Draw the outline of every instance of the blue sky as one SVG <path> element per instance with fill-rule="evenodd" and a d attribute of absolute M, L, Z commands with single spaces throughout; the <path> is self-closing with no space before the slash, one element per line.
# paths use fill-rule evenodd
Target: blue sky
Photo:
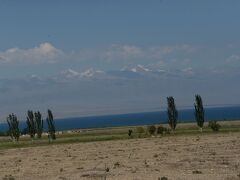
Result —
<path fill-rule="evenodd" d="M 64 0 L 40 1 L 28 0 L 16 1 L 0 0 L 0 86 L 0 117 L 4 117 L 13 111 L 24 117 L 24 112 L 31 108 L 44 110 L 48 107 L 52 107 L 57 117 L 119 113 L 154 110 L 166 106 L 165 99 L 167 95 L 175 96 L 179 107 L 192 106 L 194 93 L 201 93 L 207 105 L 240 104 L 236 96 L 240 97 L 239 91 L 240 87 L 237 83 L 240 65 L 240 45 L 239 0 L 197 1 L 181 0 L 153 0 L 149 1 L 141 0 L 136 1 L 132 0 L 125 1 L 105 0 L 101 1 L 93 0 Z M 146 90 L 146 84 L 150 87 Z"/>
<path fill-rule="evenodd" d="M 61 48 L 69 51 L 81 48 L 102 46 L 114 43 L 120 44 L 124 43 L 141 45 L 145 46 L 149 45 L 189 43 L 194 44 L 202 44 L 206 43 L 213 46 L 229 43 L 240 43 L 235 40 L 240 27 L 238 21 L 240 4 L 238 0 L 225 1 L 227 0 L 212 1 L 210 2 L 206 0 L 200 1 L 194 1 L 152 0 L 147 2 L 143 0 L 135 1 L 115 1 L 105 0 L 100 2 L 91 0 L 71 0 L 70 2 L 65 0 L 39 1 L 24 0 L 20 2 L 15 0 L 9 1 L 5 0 L 1 0 L 0 10 L 0 19 L 2 23 L 1 30 L 1 49 L 11 48 L 15 46 L 25 48 L 31 47 L 42 42 L 49 41 Z"/>
<path fill-rule="evenodd" d="M 49 1 L 45 0 L 41 1 L 36 1 L 24 0 L 20 2 L 15 0 L 9 1 L 5 0 L 1 0 L 1 7 L 0 16 L 2 24 L 1 29 L 1 38 L 2 42 L 0 48 L 3 49 L 19 46 L 27 48 L 45 41 L 49 41 L 61 48 L 71 51 L 71 50 L 80 48 L 101 46 L 116 43 L 126 43 L 143 45 L 145 46 L 150 45 L 188 43 L 200 44 L 205 43 L 215 46 L 220 43 L 236 43 L 235 39 L 240 27 L 238 22 L 239 12 L 239 0 L 228 1 L 224 0 L 214 1 L 193 1 L 153 0 L 149 2 L 141 0 L 137 1 L 100 1 L 87 0 L 73 1 L 55 0 Z"/>

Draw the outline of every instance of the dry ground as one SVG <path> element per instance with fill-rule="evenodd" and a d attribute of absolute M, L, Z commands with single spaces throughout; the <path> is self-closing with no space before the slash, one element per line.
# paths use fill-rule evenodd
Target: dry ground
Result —
<path fill-rule="evenodd" d="M 70 144 L 54 145 L 39 147 L 0 150 L 0 179 L 9 179 L 13 177 L 17 179 L 31 180 L 46 179 L 64 180 L 71 179 L 84 179 L 88 180 L 92 179 L 143 180 L 157 180 L 164 176 L 170 179 L 214 179 L 218 180 L 223 179 L 240 179 L 240 133 L 214 133 L 216 134 L 171 136 L 140 139 L 121 140 Z"/>

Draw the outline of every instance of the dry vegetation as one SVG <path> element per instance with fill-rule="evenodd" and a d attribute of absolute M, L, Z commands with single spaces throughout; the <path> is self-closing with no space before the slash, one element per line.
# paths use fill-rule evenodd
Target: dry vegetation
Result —
<path fill-rule="evenodd" d="M 240 179 L 240 132 L 223 133 L 219 132 L 217 133 L 204 133 L 180 135 L 168 135 L 157 137 L 119 140 L 66 144 L 56 144 L 54 145 L 0 150 L 0 179 L 57 179 L 87 179 L 129 179 L 134 180 L 147 179 L 164 179 L 164 177 L 171 179 Z"/>

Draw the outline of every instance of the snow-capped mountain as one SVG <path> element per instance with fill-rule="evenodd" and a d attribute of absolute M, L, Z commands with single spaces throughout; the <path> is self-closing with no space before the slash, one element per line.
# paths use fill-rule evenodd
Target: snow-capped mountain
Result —
<path fill-rule="evenodd" d="M 157 66 L 151 65 L 142 65 L 138 64 L 138 65 L 131 67 L 127 68 L 127 67 L 122 68 L 121 71 L 125 73 L 125 78 L 127 73 L 128 74 L 132 77 L 135 76 L 133 77 L 151 78 L 167 78 L 172 77 L 170 78 L 176 77 L 174 78 L 181 77 L 186 77 L 188 78 L 194 75 L 194 72 L 192 68 L 191 67 L 183 69 L 168 69 L 161 66 L 160 67 L 156 65 Z M 134 73 L 135 75 L 131 74 Z"/>
<path fill-rule="evenodd" d="M 77 71 L 69 68 L 61 73 L 61 80 L 72 80 L 76 79 L 81 80 L 87 80 L 114 79 L 130 79 L 153 78 L 155 79 L 173 77 L 188 77 L 194 74 L 192 68 L 188 68 L 181 70 L 172 70 L 143 65 L 138 64 L 138 65 L 130 67 L 125 67 L 119 70 L 112 70 L 106 71 L 100 70 L 96 70 L 92 68 L 87 69 L 82 71 Z"/>
<path fill-rule="evenodd" d="M 142 65 L 138 65 L 130 69 L 131 71 L 137 73 L 137 72 L 140 73 L 149 72 L 153 71 L 147 68 Z"/>
<path fill-rule="evenodd" d="M 76 78 L 80 76 L 80 73 L 74 70 L 69 68 L 69 69 L 62 71 L 62 73 L 60 73 L 64 76 L 62 77 L 69 78 Z"/>
<path fill-rule="evenodd" d="M 94 70 L 93 68 L 89 68 L 91 69 L 88 69 L 80 73 L 80 76 L 83 78 L 99 78 L 100 76 L 104 76 L 106 73 L 104 71 L 100 70 Z"/>
<path fill-rule="evenodd" d="M 31 74 L 33 75 L 29 75 L 31 76 L 26 78 L 33 81 L 41 81 L 42 79 L 42 78 L 35 74 Z"/>
<path fill-rule="evenodd" d="M 95 70 L 92 68 L 88 68 L 90 69 L 87 69 L 83 71 L 79 71 L 79 72 L 75 70 L 71 69 L 68 69 L 61 72 L 61 77 L 64 79 L 93 79 L 107 78 L 107 74 L 104 71 L 100 70 Z"/>
<path fill-rule="evenodd" d="M 152 70 L 142 65 L 138 64 L 138 65 L 131 67 L 126 67 L 125 65 L 125 67 L 120 70 L 122 71 L 130 71 L 135 73 L 146 72 L 151 72 Z"/>
<path fill-rule="evenodd" d="M 155 69 L 157 68 L 154 69 L 147 66 L 141 65 L 139 64 L 133 67 L 127 68 L 126 67 L 122 69 L 121 70 L 121 71 L 126 73 L 130 73 L 130 72 L 135 74 L 135 76 L 147 78 L 158 78 L 163 76 L 161 75 L 165 75 L 168 73 L 164 70 L 160 69 Z"/>

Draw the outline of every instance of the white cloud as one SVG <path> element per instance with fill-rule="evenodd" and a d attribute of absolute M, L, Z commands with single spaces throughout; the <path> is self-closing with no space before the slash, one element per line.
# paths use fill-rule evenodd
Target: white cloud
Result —
<path fill-rule="evenodd" d="M 36 47 L 28 49 L 24 49 L 16 48 L 7 49 L 6 51 L 0 52 L 0 62 L 6 62 L 6 63 L 10 62 L 14 63 L 15 62 L 36 63 L 53 63 L 57 61 L 57 57 L 58 59 L 63 53 L 62 51 L 56 48 L 51 44 L 47 42 L 45 42 Z"/>
<path fill-rule="evenodd" d="M 238 55 L 232 55 L 226 59 L 226 62 L 229 63 L 240 62 L 240 56 Z"/>
<path fill-rule="evenodd" d="M 151 57 L 157 59 L 162 59 L 164 56 L 172 54 L 179 52 L 184 53 L 191 53 L 195 51 L 195 47 L 194 49 L 192 46 L 185 44 L 181 45 L 165 46 L 161 46 L 151 47 L 147 49 L 146 50 L 147 53 L 149 57 Z"/>
<path fill-rule="evenodd" d="M 141 48 L 136 46 L 130 45 L 114 45 L 109 48 L 105 50 L 103 50 L 101 57 L 108 60 L 121 59 L 130 59 L 141 58 L 144 52 L 143 52 Z"/>
<path fill-rule="evenodd" d="M 159 61 L 166 57 L 168 55 L 174 55 L 175 53 L 186 54 L 191 53 L 195 50 L 192 46 L 184 44 L 183 45 L 163 46 L 153 46 L 143 47 L 134 45 L 130 45 L 126 44 L 124 45 L 114 44 L 116 45 L 111 45 L 110 47 L 90 49 L 81 49 L 78 54 L 76 52 L 72 54 L 77 59 L 82 61 L 87 60 L 92 60 L 96 61 L 96 60 L 108 62 L 120 61 L 125 62 L 130 62 L 142 60 L 146 61 Z"/>
<path fill-rule="evenodd" d="M 121 45 L 114 46 L 107 51 L 108 54 L 112 55 L 111 58 L 122 58 L 126 59 L 135 58 L 147 58 L 145 59 L 151 58 L 156 59 L 160 59 L 167 55 L 175 53 L 179 51 L 187 53 L 193 52 L 194 48 L 193 49 L 190 45 L 182 44 L 184 45 L 165 46 L 161 46 L 145 47 L 141 47 L 130 45 L 125 45 L 119 46 Z"/>
<path fill-rule="evenodd" d="M 121 45 L 117 44 L 109 46 L 110 47 L 81 49 L 77 52 L 65 53 L 62 50 L 58 49 L 48 42 L 45 42 L 35 47 L 27 49 L 18 48 L 14 48 L 8 49 L 4 51 L 0 51 L 0 62 L 11 63 L 26 63 L 30 64 L 49 63 L 54 63 L 64 59 L 71 60 L 75 59 L 75 64 L 78 61 L 86 64 L 97 63 L 110 63 L 118 64 L 118 66 L 139 64 L 140 63 L 144 64 L 148 63 L 155 63 L 161 61 L 165 61 L 168 65 L 170 62 L 170 57 L 167 55 L 175 56 L 179 54 L 185 55 L 191 52 L 195 49 L 189 45 L 183 44 L 184 45 L 162 46 L 147 46 L 147 47 L 125 44 Z"/>

